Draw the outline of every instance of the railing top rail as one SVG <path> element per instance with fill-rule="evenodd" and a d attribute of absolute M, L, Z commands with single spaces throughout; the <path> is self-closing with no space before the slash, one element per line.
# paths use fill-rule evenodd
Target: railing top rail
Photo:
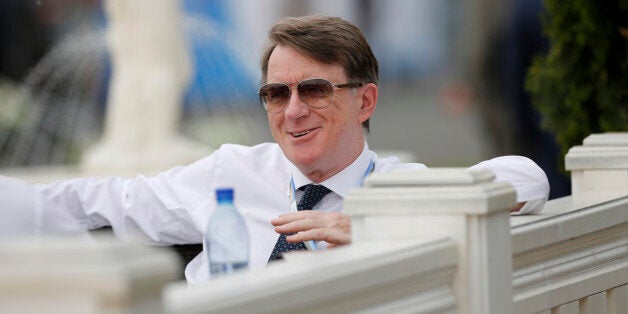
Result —
<path fill-rule="evenodd" d="M 587 193 L 582 195 L 565 197 L 547 202 L 542 214 L 531 216 L 511 217 L 513 254 L 519 253 L 586 234 L 596 230 L 600 230 L 628 222 L 628 191 L 607 191 L 603 192 Z"/>
<path fill-rule="evenodd" d="M 416 280 L 416 284 L 430 286 L 440 282 L 450 282 L 453 278 L 458 259 L 456 246 L 450 238 L 438 238 L 425 241 L 381 241 L 357 244 L 332 250 L 313 253 L 304 253 L 300 252 L 286 255 L 286 260 L 270 265 L 263 271 L 247 271 L 223 278 L 217 278 L 203 285 L 189 287 L 182 284 L 171 285 L 164 294 L 167 311 L 177 313 L 202 311 L 206 313 L 226 311 L 282 312 L 306 303 L 325 304 L 326 300 L 334 300 L 337 305 L 339 297 L 352 295 L 377 286 L 389 286 L 406 282 L 409 278 L 430 277 L 430 280 Z M 412 294 L 412 291 L 397 292 Z M 299 303 L 291 304 L 291 299 Z M 281 302 L 273 302 L 273 300 L 285 300 Z"/>

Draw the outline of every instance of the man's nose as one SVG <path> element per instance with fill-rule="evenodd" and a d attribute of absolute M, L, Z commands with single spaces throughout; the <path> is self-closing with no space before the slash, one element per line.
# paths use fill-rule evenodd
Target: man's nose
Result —
<path fill-rule="evenodd" d="M 295 120 L 299 118 L 308 114 L 309 112 L 309 107 L 304 103 L 302 101 L 299 96 L 296 88 L 293 88 L 291 91 L 289 100 L 286 106 L 284 113 L 286 118 Z"/>

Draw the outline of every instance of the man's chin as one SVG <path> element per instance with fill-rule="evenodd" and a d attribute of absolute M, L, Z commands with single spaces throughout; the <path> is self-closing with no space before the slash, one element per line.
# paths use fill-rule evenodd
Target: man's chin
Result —
<path fill-rule="evenodd" d="M 316 165 L 320 159 L 320 156 L 306 151 L 295 151 L 289 156 L 287 156 L 290 161 L 301 170 L 306 169 L 311 169 L 316 167 Z"/>
<path fill-rule="evenodd" d="M 301 155 L 301 157 L 296 157 L 291 160 L 293 164 L 300 168 L 311 168 L 315 166 L 318 159 L 309 157 L 304 159 Z"/>

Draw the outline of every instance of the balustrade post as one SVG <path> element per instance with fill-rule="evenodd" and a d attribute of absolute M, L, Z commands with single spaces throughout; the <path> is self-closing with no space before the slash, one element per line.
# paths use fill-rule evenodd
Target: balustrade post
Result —
<path fill-rule="evenodd" d="M 4 239 L 0 244 L 0 251 L 2 255 L 0 259 L 0 313 L 160 313 L 164 311 L 161 297 L 163 285 L 177 278 L 178 270 L 178 261 L 174 253 L 138 244 L 129 244 L 112 239 L 91 240 L 71 238 L 44 238 L 35 240 L 14 240 Z"/>
<path fill-rule="evenodd" d="M 364 187 L 351 192 L 345 203 L 345 211 L 352 216 L 352 235 L 354 243 L 382 240 L 429 238 L 439 236 L 448 236 L 457 243 L 460 260 L 453 287 L 457 295 L 459 310 L 464 313 L 513 313 L 512 270 L 512 256 L 509 211 L 516 203 L 515 190 L 505 182 L 493 182 L 494 175 L 486 169 L 471 170 L 461 169 L 435 169 L 416 171 L 377 173 L 368 178 Z"/>
<path fill-rule="evenodd" d="M 565 158 L 565 168 L 571 172 L 572 196 L 577 197 L 583 193 L 596 191 L 613 190 L 628 190 L 628 133 L 610 133 L 592 134 L 585 138 L 582 146 L 576 146 L 571 148 Z"/>

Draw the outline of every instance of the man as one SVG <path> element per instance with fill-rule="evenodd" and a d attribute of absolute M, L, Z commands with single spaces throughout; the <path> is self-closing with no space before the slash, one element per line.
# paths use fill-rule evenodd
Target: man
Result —
<path fill-rule="evenodd" d="M 398 169 L 426 169 L 423 164 L 402 164 L 395 158 L 378 158 L 368 147 L 365 138 L 369 120 L 377 105 L 378 93 L 378 68 L 377 61 L 361 31 L 352 24 L 338 18 L 312 16 L 280 20 L 271 30 L 267 47 L 261 59 L 262 73 L 261 102 L 267 111 L 271 132 L 277 144 L 267 143 L 249 147 L 226 144 L 209 156 L 188 166 L 175 168 L 151 178 L 141 176 L 134 179 L 79 179 L 26 188 L 33 191 L 36 201 L 37 233 L 60 232 L 78 232 L 110 225 L 117 236 L 124 239 L 137 232 L 160 244 L 200 243 L 209 218 L 215 208 L 214 189 L 229 186 L 235 189 L 235 203 L 245 220 L 250 233 L 250 268 L 264 267 L 269 261 L 280 257 L 285 250 L 302 249 L 301 241 L 316 241 L 319 247 L 344 245 L 351 242 L 350 219 L 342 213 L 342 201 L 351 189 L 359 187 L 370 173 Z M 511 156 L 491 160 L 477 166 L 493 169 L 499 179 L 508 181 L 516 187 L 523 211 L 540 211 L 548 193 L 547 181 L 542 171 L 529 159 Z M 207 256 L 202 252 L 187 265 L 185 274 L 188 282 L 198 282 L 209 278 Z M 295 203 L 312 198 L 312 189 L 322 198 L 305 206 L 307 210 L 289 213 Z"/>

